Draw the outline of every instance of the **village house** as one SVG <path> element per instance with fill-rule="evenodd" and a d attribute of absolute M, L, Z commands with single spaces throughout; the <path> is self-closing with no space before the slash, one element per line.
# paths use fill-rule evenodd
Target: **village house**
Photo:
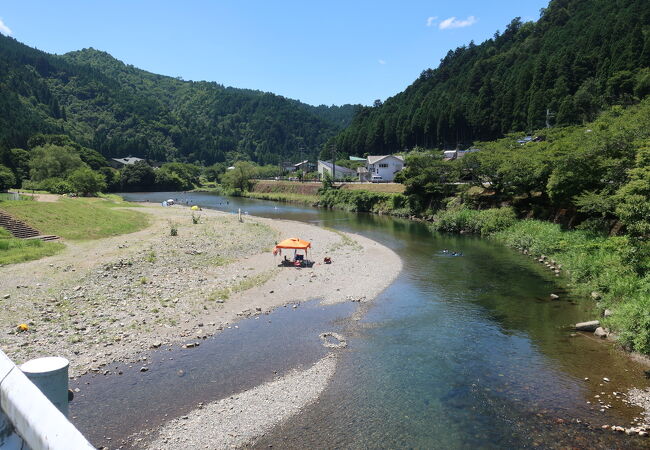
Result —
<path fill-rule="evenodd" d="M 280 165 L 282 172 L 292 172 L 296 170 L 296 166 L 291 162 L 284 161 L 286 162 L 282 162 Z"/>
<path fill-rule="evenodd" d="M 356 178 L 356 171 L 348 168 L 343 167 L 338 165 L 334 165 L 334 178 L 337 180 L 342 180 L 348 178 Z M 318 169 L 319 177 L 322 179 L 327 172 L 332 177 L 332 163 L 327 161 L 318 160 Z"/>
<path fill-rule="evenodd" d="M 295 171 L 301 171 L 304 173 L 308 173 L 313 171 L 316 169 L 316 165 L 314 163 L 307 161 L 309 160 L 305 160 L 294 165 Z"/>
<path fill-rule="evenodd" d="M 480 151 L 480 149 L 474 148 L 469 148 L 471 149 L 463 150 L 447 150 L 443 151 L 443 160 L 447 161 L 457 159 L 459 159 L 465 156 L 466 154 Z"/>
<path fill-rule="evenodd" d="M 404 160 L 402 156 L 388 155 L 384 155 L 380 156 L 367 156 L 366 171 L 358 171 L 359 179 L 361 181 L 371 181 L 394 182 L 395 174 L 403 169 L 404 165 Z"/>
<path fill-rule="evenodd" d="M 136 157 L 130 156 L 123 158 L 111 158 L 109 162 L 110 166 L 119 169 L 127 165 L 132 165 L 140 161 L 145 161 L 144 159 Z"/>
<path fill-rule="evenodd" d="M 123 158 L 109 158 L 108 162 L 110 166 L 116 169 L 120 169 L 126 166 L 135 164 L 141 161 L 145 162 L 147 164 L 153 168 L 156 169 L 160 168 L 163 164 L 162 162 L 159 162 L 132 156 L 130 156 Z"/>

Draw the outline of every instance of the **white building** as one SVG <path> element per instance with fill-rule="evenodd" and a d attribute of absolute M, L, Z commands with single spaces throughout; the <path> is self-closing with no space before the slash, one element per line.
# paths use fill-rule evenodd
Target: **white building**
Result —
<path fill-rule="evenodd" d="M 395 174 L 403 169 L 404 165 L 404 160 L 402 156 L 388 155 L 384 155 L 382 156 L 368 156 L 367 159 L 368 181 L 380 181 L 391 182 L 394 180 Z"/>
<path fill-rule="evenodd" d="M 349 169 L 338 165 L 334 165 L 335 172 L 334 176 L 336 180 L 342 180 L 349 177 L 356 178 L 356 170 Z M 321 179 L 325 176 L 325 172 L 332 176 L 332 162 L 318 160 L 318 172 Z"/>
<path fill-rule="evenodd" d="M 480 149 L 474 148 L 469 148 L 471 149 L 463 150 L 447 150 L 443 151 L 443 159 L 449 161 L 449 160 L 460 159 L 469 153 L 472 153 L 480 151 Z"/>

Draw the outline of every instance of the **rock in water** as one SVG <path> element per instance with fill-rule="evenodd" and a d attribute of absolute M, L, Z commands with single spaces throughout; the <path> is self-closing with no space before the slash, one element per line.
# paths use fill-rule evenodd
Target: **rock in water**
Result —
<path fill-rule="evenodd" d="M 550 298 L 553 300 L 555 300 L 559 299 L 559 295 L 555 294 L 550 294 Z"/>
<path fill-rule="evenodd" d="M 607 338 L 608 334 L 608 333 L 604 328 L 600 327 L 599 327 L 594 331 L 594 335 L 603 339 Z"/>
<path fill-rule="evenodd" d="M 575 329 L 578 331 L 585 331 L 594 332 L 600 326 L 600 322 L 598 320 L 594 320 L 594 321 L 583 322 L 575 324 Z"/>

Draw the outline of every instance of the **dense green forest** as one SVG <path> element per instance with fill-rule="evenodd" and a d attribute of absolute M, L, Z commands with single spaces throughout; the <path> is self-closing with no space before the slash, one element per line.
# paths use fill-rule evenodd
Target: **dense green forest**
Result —
<path fill-rule="evenodd" d="M 213 82 L 192 82 L 150 73 L 125 64 L 106 53 L 92 49 L 86 49 L 59 56 L 49 54 L 26 46 L 11 38 L 0 35 L 0 149 L 25 148 L 30 137 L 38 133 L 65 134 L 81 145 L 96 150 L 106 157 L 121 157 L 131 155 L 158 161 L 179 161 L 209 165 L 217 162 L 245 160 L 266 164 L 315 156 L 324 142 L 349 124 L 356 109 L 353 105 L 315 107 L 269 93 L 225 87 Z"/>
<path fill-rule="evenodd" d="M 602 109 L 615 104 L 629 105 L 648 95 L 650 90 L 650 11 L 647 0 L 553 0 L 542 12 L 537 22 L 523 22 L 517 17 L 501 32 L 479 45 L 472 43 L 448 52 L 437 68 L 424 70 L 418 79 L 403 92 L 374 106 L 360 109 L 351 126 L 330 142 L 344 155 L 383 154 L 417 146 L 432 148 L 451 148 L 470 144 L 476 140 L 492 140 L 514 131 L 527 132 L 546 126 L 547 117 L 550 125 L 569 125 L 592 121 Z"/>

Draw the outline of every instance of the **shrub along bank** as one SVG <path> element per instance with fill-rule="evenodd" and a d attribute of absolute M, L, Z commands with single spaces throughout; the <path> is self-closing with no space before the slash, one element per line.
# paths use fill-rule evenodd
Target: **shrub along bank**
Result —
<path fill-rule="evenodd" d="M 650 261 L 650 244 L 627 236 L 616 236 L 608 237 L 584 230 L 564 231 L 556 224 L 534 220 L 517 221 L 512 208 L 489 209 L 480 211 L 467 209 L 463 206 L 438 212 L 432 226 L 435 230 L 450 232 L 465 232 L 481 234 L 509 246 L 536 256 L 545 255 L 560 264 L 568 279 L 571 288 L 579 294 L 588 295 L 593 292 L 597 292 L 598 306 L 601 310 L 610 309 L 614 314 L 604 319 L 604 323 L 619 334 L 619 340 L 626 348 L 646 354 L 650 353 L 650 276 L 648 272 Z"/>
<path fill-rule="evenodd" d="M 375 185 L 345 185 L 335 188 L 330 181 L 323 184 L 276 181 L 256 181 L 250 190 L 243 193 L 243 196 L 248 197 L 283 202 L 307 204 L 326 208 L 330 208 L 356 212 L 369 212 L 402 216 L 410 216 L 411 212 L 407 199 L 404 195 L 394 192 L 382 192 L 387 189 L 377 189 L 377 186 L 387 188 L 393 191 L 399 189 L 392 185 L 388 186 Z"/>
<path fill-rule="evenodd" d="M 401 194 L 396 194 L 366 191 L 362 190 L 345 190 L 341 189 L 325 188 L 320 191 L 320 195 L 318 201 L 318 206 L 329 208 L 334 208 L 357 212 L 369 212 L 405 216 L 410 215 L 407 198 Z"/>

